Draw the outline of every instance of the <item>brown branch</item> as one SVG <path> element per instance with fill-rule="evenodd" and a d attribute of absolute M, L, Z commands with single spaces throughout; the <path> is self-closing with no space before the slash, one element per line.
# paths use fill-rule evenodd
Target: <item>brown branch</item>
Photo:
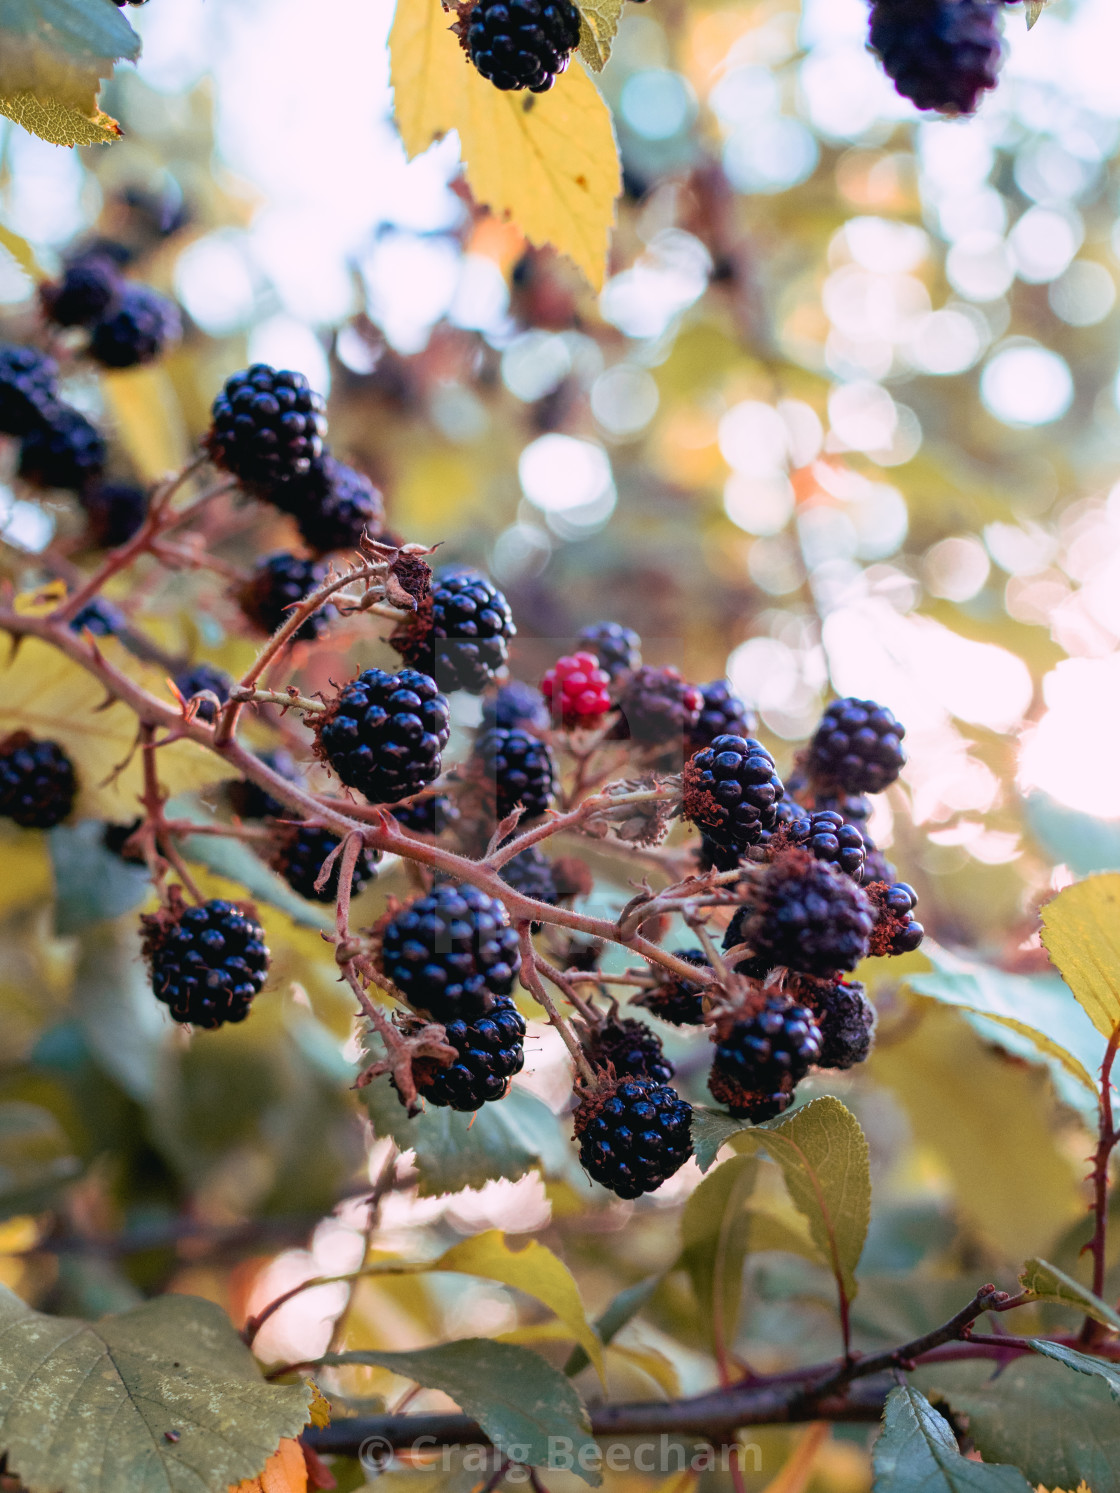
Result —
<path fill-rule="evenodd" d="M 1120 1139 L 1120 1133 L 1114 1121 L 1112 1098 L 1112 1072 L 1120 1042 L 1120 1026 L 1116 1026 L 1108 1043 L 1100 1070 L 1098 1142 L 1094 1155 L 1092 1173 L 1094 1228 L 1092 1238 L 1085 1248 L 1091 1253 L 1093 1261 L 1092 1291 L 1096 1296 L 1102 1296 L 1105 1282 L 1108 1215 L 1109 1171 L 1112 1153 Z M 1106 1330 L 1087 1314 L 1081 1332 L 1082 1345 L 1091 1346 Z"/>

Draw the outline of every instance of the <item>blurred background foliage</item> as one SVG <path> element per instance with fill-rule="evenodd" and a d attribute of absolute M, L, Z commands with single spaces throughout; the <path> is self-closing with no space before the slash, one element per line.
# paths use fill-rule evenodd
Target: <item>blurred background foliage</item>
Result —
<path fill-rule="evenodd" d="M 300 369 L 329 397 L 332 448 L 383 487 L 393 531 L 485 568 L 508 593 L 519 628 L 513 671 L 533 680 L 584 624 L 608 615 L 642 632 L 646 657 L 704 681 L 726 670 L 785 768 L 831 692 L 880 698 L 907 724 L 911 763 L 870 827 L 922 896 L 921 919 L 938 943 L 980 960 L 1014 1007 L 1072 1039 L 1034 932 L 1037 901 L 1075 874 L 1120 864 L 1120 776 L 1120 514 L 1116 283 L 1120 270 L 1120 21 L 1110 0 L 1056 0 L 1028 36 L 1020 7 L 1009 7 L 1004 80 L 971 121 L 923 119 L 895 95 L 866 50 L 863 0 L 661 0 L 629 6 L 602 87 L 614 111 L 626 182 L 605 290 L 595 298 L 566 262 L 476 209 L 459 186 L 453 138 L 407 165 L 389 119 L 386 0 L 157 0 L 134 16 L 145 50 L 102 97 L 126 135 L 113 149 L 63 152 L 0 120 L 0 317 L 8 341 L 33 328 L 35 283 L 90 234 L 129 246 L 131 273 L 178 298 L 184 342 L 157 367 L 97 376 L 73 364 L 65 396 L 109 429 L 117 475 L 153 480 L 190 454 L 222 378 L 254 359 Z M 573 1267 L 592 1312 L 640 1278 L 660 1277 L 647 1308 L 608 1357 L 612 1394 L 640 1398 L 714 1383 L 711 1332 L 678 1260 L 680 1211 L 700 1176 L 691 1166 L 640 1207 L 610 1201 L 577 1170 L 564 1140 L 565 1066 L 552 1033 L 535 1025 L 524 1084 L 467 1132 L 374 1106 L 372 1130 L 348 1090 L 357 1056 L 350 1011 L 310 909 L 254 870 L 276 960 L 272 988 L 246 1025 L 184 1041 L 151 1002 L 132 929 L 148 888 L 82 823 L 40 836 L 5 830 L 0 885 L 0 1278 L 44 1308 L 93 1315 L 167 1288 L 213 1296 L 239 1320 L 296 1280 L 353 1266 L 366 1250 L 368 1192 L 394 1135 L 426 1163 L 381 1201 L 374 1246 L 416 1257 L 487 1226 L 542 1233 Z M 1073 1273 L 1088 1229 L 1081 1175 L 1091 1106 L 1007 1029 L 950 1008 L 923 952 L 878 973 L 879 1047 L 868 1068 L 806 1086 L 843 1097 L 871 1138 L 876 1205 L 856 1315 L 863 1347 L 911 1336 L 1036 1250 Z M 363 1283 L 334 1340 L 401 1348 L 448 1336 L 540 1328 L 536 1308 L 503 1288 L 439 1276 Z M 735 1353 L 762 1371 L 836 1352 L 836 1318 L 825 1273 L 794 1253 L 751 1253 Z M 252 649 L 214 578 L 187 572 L 142 582 L 132 613 L 165 655 L 244 665 Z M 50 576 L 38 558 L 79 530 L 66 499 L 33 500 L 9 473 L 0 493 L 4 575 L 21 586 Z M 324 1286 L 276 1314 L 259 1343 L 272 1362 L 323 1351 L 347 1293 Z M 805 1487 L 838 1492 L 868 1488 L 867 1431 L 853 1426 L 819 1443 Z M 319 651 L 296 682 L 314 689 L 382 657 L 365 632 Z M 382 1370 L 346 1371 L 328 1387 L 357 1400 L 396 1393 Z M 763 1489 L 804 1432 L 762 1433 Z M 597 864 L 599 905 L 625 902 L 629 868 Z M 703 1102 L 703 1059 L 676 1040 L 685 1092 Z M 398 867 L 362 896 L 368 919 L 408 883 Z M 238 894 L 239 884 L 202 865 L 214 842 L 191 847 L 207 894 Z M 760 1183 L 759 1208 L 788 1222 L 790 1205 L 773 1177 Z M 255 550 L 294 542 L 281 515 L 252 531 Z"/>

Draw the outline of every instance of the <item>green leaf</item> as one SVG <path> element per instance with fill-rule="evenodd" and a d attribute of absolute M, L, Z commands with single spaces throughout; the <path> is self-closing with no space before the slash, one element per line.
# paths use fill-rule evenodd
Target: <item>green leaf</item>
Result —
<path fill-rule="evenodd" d="M 55 885 L 55 931 L 62 936 L 68 936 L 97 921 L 116 918 L 142 905 L 152 885 L 147 865 L 130 863 L 108 850 L 103 841 L 105 825 L 98 820 L 85 820 L 73 825 L 58 825 L 48 833 L 48 841 Z"/>
<path fill-rule="evenodd" d="M 590 1436 L 585 1408 L 569 1379 L 538 1355 L 517 1345 L 470 1337 L 443 1345 L 406 1352 L 357 1351 L 328 1355 L 318 1362 L 325 1366 L 376 1365 L 427 1387 L 441 1390 L 480 1424 L 495 1447 L 511 1460 L 529 1466 L 548 1466 L 559 1442 L 565 1454 L 575 1458 L 571 1470 L 593 1486 L 599 1483 L 597 1447 Z"/>
<path fill-rule="evenodd" d="M 594 72 L 601 72 L 609 59 L 614 38 L 617 33 L 622 14 L 623 0 L 580 0 L 578 7 L 580 15 L 580 30 L 579 49 L 581 57 Z"/>
<path fill-rule="evenodd" d="M 19 1100 L 0 1101 L 0 1216 L 11 1216 L 16 1213 L 40 1210 L 51 1203 L 58 1188 L 78 1175 L 81 1168 L 63 1128 L 56 1116 L 39 1105 Z"/>
<path fill-rule="evenodd" d="M 1120 873 L 1096 874 L 1065 888 L 1041 908 L 1042 940 L 1053 962 L 1099 1032 L 1109 1040 L 1120 1023 Z"/>
<path fill-rule="evenodd" d="M 283 1437 L 295 1437 L 306 1423 L 309 1391 L 305 1384 L 281 1387 L 265 1384 L 251 1354 L 218 1306 L 190 1296 L 168 1295 L 121 1315 L 103 1318 L 95 1324 L 36 1313 L 6 1288 L 0 1287 L 0 1451 L 6 1454 L 8 1468 L 31 1493 L 87 1493 L 94 1487 L 119 1493 L 224 1493 L 231 1483 L 256 1476 Z"/>
<path fill-rule="evenodd" d="M 737 1155 L 725 1161 L 706 1177 L 690 1195 L 684 1208 L 681 1224 L 682 1249 L 681 1260 L 689 1275 L 706 1333 L 719 1353 L 735 1340 L 740 1307 L 743 1267 L 747 1251 L 748 1216 L 744 1205 L 755 1187 L 760 1161 L 755 1155 Z"/>
<path fill-rule="evenodd" d="M 746 1128 L 746 1122 L 732 1118 L 724 1112 L 697 1105 L 693 1107 L 692 1134 L 693 1149 L 702 1172 L 707 1172 L 715 1161 L 720 1150 L 725 1143 Z"/>
<path fill-rule="evenodd" d="M 1120 1316 L 1105 1302 L 1098 1297 L 1088 1288 L 1045 1260 L 1033 1258 L 1027 1261 L 1019 1275 L 1020 1283 L 1042 1301 L 1069 1306 L 1083 1312 L 1104 1325 L 1120 1330 Z"/>
<path fill-rule="evenodd" d="M 53 49 L 81 61 L 100 58 L 135 60 L 140 54 L 141 39 L 112 0 L 0 0 L 0 30 L 11 35 L 42 39 Z"/>
<path fill-rule="evenodd" d="M 962 1456 L 948 1423 L 915 1388 L 904 1386 L 893 1389 L 887 1397 L 882 1431 L 871 1452 L 874 1474 L 873 1493 L 1031 1493 L 1030 1486 L 1017 1467 L 981 1464 Z"/>
<path fill-rule="evenodd" d="M 164 1006 L 155 999 L 142 957 L 138 933 L 132 924 L 104 923 L 88 927 L 82 933 L 72 997 L 76 1020 L 99 1063 L 131 1097 L 143 1103 L 155 1097 L 160 1054 L 172 1024 Z"/>
<path fill-rule="evenodd" d="M 1079 1352 L 1062 1344 L 1043 1339 L 1029 1339 L 1034 1351 L 1068 1367 L 1077 1372 L 1102 1379 L 1115 1401 L 1120 1402 L 1120 1364 Z"/>
<path fill-rule="evenodd" d="M 1043 794 L 1035 792 L 1029 795 L 1026 802 L 1026 814 L 1028 825 L 1043 849 L 1054 862 L 1066 864 L 1075 876 L 1082 877 L 1101 871 L 1120 871 L 1120 823 L 1098 819 L 1065 806 Z M 1038 0 L 1028 0 L 1028 13 L 1031 4 Z"/>
<path fill-rule="evenodd" d="M 604 1347 L 609 1346 L 619 1332 L 644 1309 L 661 1283 L 662 1276 L 651 1276 L 625 1289 L 615 1296 L 601 1315 L 595 1320 L 594 1327 L 599 1341 Z M 582 1347 L 576 1346 L 564 1367 L 565 1374 L 572 1377 L 589 1365 L 590 1359 Z"/>

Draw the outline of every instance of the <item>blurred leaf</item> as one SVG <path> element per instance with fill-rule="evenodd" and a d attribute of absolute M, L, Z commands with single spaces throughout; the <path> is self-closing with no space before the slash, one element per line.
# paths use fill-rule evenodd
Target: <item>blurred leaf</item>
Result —
<path fill-rule="evenodd" d="M 1066 888 L 1041 908 L 1042 940 L 1052 960 L 1099 1032 L 1109 1040 L 1120 1024 L 1120 873 L 1096 874 Z"/>
<path fill-rule="evenodd" d="M 139 936 L 133 922 L 88 926 L 82 930 L 79 957 L 74 979 L 73 1002 L 76 1016 L 95 1058 L 131 1098 L 145 1104 L 155 1096 L 161 1050 L 172 1025 L 165 1007 L 156 1000 L 141 953 Z"/>
<path fill-rule="evenodd" d="M 623 0 L 579 0 L 580 26 L 579 52 L 582 58 L 594 72 L 601 72 L 609 59 L 614 38 L 617 33 L 622 14 Z"/>
<path fill-rule="evenodd" d="M 645 1308 L 661 1282 L 661 1276 L 653 1276 L 624 1289 L 613 1299 L 603 1313 L 595 1320 L 594 1327 L 599 1341 L 605 1346 L 609 1346 L 617 1334 Z M 590 1359 L 582 1347 L 577 1346 L 572 1352 L 564 1367 L 564 1373 L 573 1376 L 589 1365 Z"/>
<path fill-rule="evenodd" d="M 0 837 L 0 914 L 6 913 L 10 908 L 26 905 L 31 902 L 47 902 L 52 892 L 51 863 L 46 837 L 35 831 L 17 829 L 14 825 L 6 825 Z"/>
<path fill-rule="evenodd" d="M 103 79 L 110 75 L 117 59 L 138 57 L 141 42 L 119 9 L 106 0 L 0 0 L 0 112 L 48 141 L 63 146 L 109 143 L 120 135 L 119 125 L 97 109 L 97 96 Z"/>
<path fill-rule="evenodd" d="M 1086 876 L 1099 871 L 1120 870 L 1120 822 L 1098 819 L 1065 806 L 1044 794 L 1033 792 L 1026 799 L 1027 824 L 1042 847 L 1055 862 L 1066 864 L 1077 877 Z"/>
<path fill-rule="evenodd" d="M 298 1439 L 283 1438 L 275 1453 L 269 1458 L 258 1477 L 231 1486 L 230 1493 L 306 1493 L 308 1480 L 307 1465 L 302 1445 Z"/>
<path fill-rule="evenodd" d="M 1050 0 L 1027 0 L 1026 7 L 1026 18 L 1028 31 L 1032 29 L 1040 17 Z"/>
<path fill-rule="evenodd" d="M 754 1189 L 760 1164 L 758 1157 L 740 1155 L 729 1158 L 709 1174 L 688 1197 L 681 1220 L 682 1262 L 688 1272 L 708 1338 L 720 1354 L 735 1340 L 739 1313 L 748 1224 L 745 1204 Z"/>
<path fill-rule="evenodd" d="M 180 468 L 190 456 L 189 443 L 181 409 L 167 369 L 158 364 L 131 369 L 101 372 L 101 384 L 117 437 L 128 453 L 142 482 L 156 482 Z"/>
<path fill-rule="evenodd" d="M 1045 1339 L 1029 1339 L 1031 1347 L 1038 1353 L 1083 1374 L 1098 1377 L 1104 1381 L 1115 1401 L 1120 1402 L 1120 1365 L 1111 1361 L 1079 1352 L 1065 1345 Z"/>
<path fill-rule="evenodd" d="M 0 245 L 10 253 L 20 267 L 35 284 L 40 283 L 48 278 L 47 272 L 39 260 L 33 247 L 27 240 L 4 225 L 0 225 Z"/>
<path fill-rule="evenodd" d="M 1120 1330 L 1120 1316 L 1089 1289 L 1056 1267 L 1044 1260 L 1033 1258 L 1027 1261 L 1019 1277 L 1021 1284 L 1040 1300 L 1073 1307 L 1114 1330 Z"/>
<path fill-rule="evenodd" d="M 874 1493 L 1031 1493 L 1030 1486 L 1017 1467 L 980 1464 L 962 1456 L 950 1425 L 917 1390 L 905 1385 L 892 1389 L 887 1397 L 882 1431 L 873 1448 Z"/>
<path fill-rule="evenodd" d="M 585 1407 L 568 1379 L 534 1352 L 516 1345 L 478 1338 L 470 1338 L 407 1352 L 357 1351 L 328 1355 L 319 1361 L 325 1366 L 375 1365 L 448 1395 L 463 1411 L 477 1420 L 495 1447 L 510 1460 L 529 1466 L 548 1465 L 551 1438 L 562 1438 L 575 1461 L 571 1470 L 589 1484 L 598 1485 L 598 1450 L 589 1433 Z"/>
<path fill-rule="evenodd" d="M 438 0 L 418 0 L 398 8 L 390 38 L 391 70 L 397 122 L 409 159 L 423 152 L 436 139 L 458 130 L 467 181 L 476 200 L 500 216 L 508 215 L 535 245 L 550 244 L 571 258 L 596 290 L 601 289 L 621 178 L 610 112 L 580 63 L 572 65 L 549 92 L 539 95 L 498 91 L 473 68 L 449 28 L 449 17 Z"/>
<path fill-rule="evenodd" d="M 36 1104 L 13 1099 L 0 1102 L 0 1215 L 7 1216 L 48 1206 L 56 1190 L 79 1173 L 81 1168 L 62 1125 L 50 1111 Z"/>
<path fill-rule="evenodd" d="M 0 1384 L 0 1443 L 9 1468 L 32 1493 L 83 1493 L 100 1484 L 120 1493 L 224 1493 L 229 1484 L 256 1476 L 283 1436 L 297 1436 L 307 1419 L 308 1387 L 266 1385 L 250 1353 L 218 1305 L 192 1297 L 172 1294 L 94 1324 L 36 1313 L 5 1288 L 0 1288 L 0 1330 L 4 1339 L 4 1374 Z"/>
<path fill-rule="evenodd" d="M 55 826 L 47 836 L 54 876 L 55 898 L 55 930 L 61 937 L 74 934 L 92 923 L 121 916 L 141 905 L 152 887 L 147 865 L 127 862 L 104 845 L 104 824 L 96 820 L 85 820 L 76 824 Z"/>

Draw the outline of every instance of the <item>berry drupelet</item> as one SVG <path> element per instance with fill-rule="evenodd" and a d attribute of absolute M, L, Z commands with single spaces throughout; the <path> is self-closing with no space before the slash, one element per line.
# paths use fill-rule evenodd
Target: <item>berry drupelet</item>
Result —
<path fill-rule="evenodd" d="M 869 42 L 899 94 L 913 101 L 919 109 L 966 115 L 974 111 L 983 92 L 996 86 L 1003 53 L 999 23 L 1000 5 L 994 0 L 874 0 L 871 11 Z"/>
<path fill-rule="evenodd" d="M 608 1021 L 593 1033 L 587 1044 L 588 1056 L 595 1067 L 606 1069 L 612 1065 L 616 1077 L 642 1078 L 661 1084 L 668 1083 L 674 1073 L 673 1065 L 664 1057 L 662 1039 L 650 1028 L 634 1018 L 617 1018 Z"/>
<path fill-rule="evenodd" d="M 598 726 L 611 707 L 609 689 L 610 677 L 591 653 L 578 653 L 561 657 L 544 675 L 541 682 L 541 691 L 550 708 L 552 721 L 569 729 L 592 729 Z"/>
<path fill-rule="evenodd" d="M 630 739 L 640 747 L 665 747 L 678 742 L 683 747 L 699 717 L 703 701 L 700 691 L 685 682 L 677 669 L 643 666 L 626 680 L 618 700 L 620 718 L 615 734 L 621 739 Z"/>
<path fill-rule="evenodd" d="M 145 365 L 158 359 L 168 347 L 178 341 L 181 335 L 181 321 L 175 303 L 147 286 L 129 283 L 123 287 L 116 304 L 93 328 L 90 341 L 90 356 L 104 367 L 119 369 Z"/>
<path fill-rule="evenodd" d="M 819 1058 L 822 1045 L 821 1033 L 811 1011 L 784 993 L 777 992 L 766 997 L 761 1007 L 743 1020 L 735 1022 L 717 1044 L 709 1079 L 709 1090 L 719 1103 L 724 1104 L 733 1116 L 757 1122 L 774 1117 L 790 1105 L 796 1084 Z"/>
<path fill-rule="evenodd" d="M 262 633 L 271 634 L 281 627 L 304 599 L 325 581 L 328 568 L 324 563 L 302 559 L 288 552 L 281 551 L 262 558 L 257 563 L 249 580 L 238 593 L 237 599 L 243 613 Z M 293 635 L 292 641 L 313 641 L 324 637 L 337 613 L 328 603 L 315 611 L 303 621 Z"/>
<path fill-rule="evenodd" d="M 577 640 L 579 650 L 592 654 L 598 659 L 600 667 L 606 671 L 612 683 L 617 683 L 640 668 L 642 664 L 640 636 L 635 631 L 616 622 L 605 621 L 592 624 L 582 629 Z"/>
<path fill-rule="evenodd" d="M 52 740 L 37 740 L 21 730 L 0 741 L 0 817 L 10 819 L 24 828 L 48 829 L 62 822 L 72 811 L 77 788 L 77 780 L 73 764 L 61 746 Z"/>
<path fill-rule="evenodd" d="M 682 782 L 682 812 L 702 829 L 705 840 L 722 852 L 721 859 L 732 858 L 732 864 L 721 869 L 733 869 L 738 857 L 777 825 L 777 809 L 784 791 L 771 754 L 755 739 L 728 735 L 715 738 L 711 745 L 693 755 L 684 767 Z"/>
<path fill-rule="evenodd" d="M 473 1112 L 485 1103 L 502 1099 L 508 1091 L 510 1081 L 524 1066 L 525 1022 L 509 997 L 496 997 L 485 1014 L 469 1022 L 460 1018 L 446 1022 L 446 1040 L 458 1053 L 456 1060 L 445 1068 L 432 1058 L 421 1057 L 413 1061 L 412 1074 L 419 1094 L 430 1103 L 463 1112 Z"/>
<path fill-rule="evenodd" d="M 442 572 L 433 582 L 430 595 L 413 618 L 389 640 L 407 662 L 432 674 L 440 688 L 447 692 L 461 689 L 473 694 L 481 694 L 508 660 L 508 640 L 517 633 L 506 597 L 485 578 L 471 572 Z"/>
<path fill-rule="evenodd" d="M 344 687 L 317 723 L 318 752 L 343 783 L 360 791 L 370 802 L 390 804 L 413 795 L 438 777 L 442 769 L 441 753 L 450 735 L 449 705 L 429 676 L 407 668 L 395 674 L 370 668 Z"/>
<path fill-rule="evenodd" d="M 539 818 L 547 812 L 556 791 L 556 771 L 552 752 L 547 742 L 523 731 L 496 728 L 483 734 L 477 741 L 475 752 L 478 768 L 488 787 L 493 788 L 497 819 L 502 820 L 520 804 L 528 820 Z"/>
<path fill-rule="evenodd" d="M 662 970 L 663 977 L 634 1002 L 655 1016 L 673 1025 L 686 1026 L 704 1024 L 703 986 Z M 710 961 L 704 952 L 699 948 L 675 951 L 678 957 L 699 968 L 710 968 Z"/>
<path fill-rule="evenodd" d="M 56 405 L 45 422 L 30 430 L 21 441 L 18 468 L 18 475 L 31 485 L 48 489 L 56 488 L 71 490 L 81 495 L 101 477 L 106 457 L 106 444 L 94 426 L 77 410 L 65 405 Z"/>
<path fill-rule="evenodd" d="M 819 860 L 834 865 L 859 885 L 864 879 L 866 852 L 864 837 L 857 825 L 847 824 L 839 813 L 831 809 L 817 812 L 804 811 L 789 822 L 785 830 L 787 842 L 808 850 Z"/>
<path fill-rule="evenodd" d="M 579 43 L 579 13 L 570 0 L 475 0 L 467 21 L 466 39 L 470 58 L 481 75 L 503 91 L 527 89 L 535 93 L 547 91 L 567 67 L 571 54 Z"/>
<path fill-rule="evenodd" d="M 519 681 L 512 681 L 482 700 L 482 729 L 497 727 L 508 730 L 518 729 L 539 733 L 548 729 L 550 722 L 549 709 L 541 692 L 533 686 Z"/>
<path fill-rule="evenodd" d="M 726 680 L 719 679 L 698 687 L 702 698 L 700 715 L 690 730 L 687 742 L 687 751 L 691 755 L 708 747 L 718 737 L 729 735 L 746 739 L 751 737 L 756 725 L 755 718 L 742 701 L 731 692 Z"/>
<path fill-rule="evenodd" d="M 471 886 L 443 883 L 395 915 L 383 930 L 380 968 L 412 1005 L 441 1021 L 472 1017 L 487 1009 L 490 996 L 509 995 L 521 965 L 518 934 L 509 924 L 503 904 Z"/>
<path fill-rule="evenodd" d="M 233 682 L 228 674 L 203 661 L 192 666 L 175 677 L 174 684 L 184 702 L 188 703 L 197 696 L 203 696 L 195 713 L 197 719 L 210 724 L 215 720 L 218 708 L 212 700 L 204 696 L 213 695 L 221 706 L 228 701 Z"/>
<path fill-rule="evenodd" d="M 591 1177 L 623 1199 L 632 1199 L 656 1189 L 687 1161 L 691 1153 L 692 1109 L 671 1087 L 648 1080 L 626 1078 L 584 1096 L 575 1112 L 575 1133 L 579 1143 L 579 1161 Z"/>
<path fill-rule="evenodd" d="M 179 908 L 143 918 L 144 952 L 150 964 L 153 992 L 168 1007 L 174 1020 L 210 1029 L 246 1019 L 252 1000 L 266 982 L 270 954 L 254 907 L 215 899 L 199 906 Z"/>
<path fill-rule="evenodd" d="M 326 860 L 341 843 L 339 838 L 323 828 L 300 823 L 281 827 L 269 864 L 298 895 L 312 901 L 331 903 L 336 900 L 339 887 L 341 856 L 336 857 L 327 880 L 321 889 L 316 889 L 316 881 Z M 350 889 L 351 895 L 357 895 L 376 875 L 377 852 L 363 848 L 359 854 L 353 870 Z"/>
<path fill-rule="evenodd" d="M 743 943 L 769 967 L 782 966 L 820 976 L 853 969 L 868 954 L 875 922 L 873 905 L 866 894 L 832 865 L 815 859 L 810 852 L 795 848 L 780 852 L 768 866 L 757 868 L 746 903 L 735 915 L 724 936 L 725 949 Z"/>
<path fill-rule="evenodd" d="M 287 509 L 295 516 L 302 539 L 313 552 L 320 555 L 358 547 L 364 534 L 374 539 L 384 531 L 384 507 L 381 493 L 365 475 L 325 453 L 321 460 L 314 463 L 306 480 L 288 485 L 294 490 L 290 493 L 280 489 Z"/>
<path fill-rule="evenodd" d="M 33 348 L 4 344 L 0 348 L 0 434 L 23 437 L 50 421 L 57 412 L 56 378 L 58 370 L 54 360 Z"/>
<path fill-rule="evenodd" d="M 894 956 L 913 952 L 919 947 L 924 937 L 924 927 L 911 915 L 918 902 L 918 894 L 908 883 L 885 884 L 873 882 L 868 889 L 868 894 L 877 914 L 877 921 L 872 939 L 871 953 Z"/>
<path fill-rule="evenodd" d="M 93 544 L 101 548 L 115 548 L 133 538 L 143 523 L 148 510 L 148 492 L 137 484 L 122 482 L 97 482 L 79 493 L 81 505 L 88 519 L 88 535 Z"/>
<path fill-rule="evenodd" d="M 326 425 L 323 400 L 311 390 L 303 374 L 256 364 L 230 378 L 213 403 L 211 428 L 206 439 L 207 451 L 216 466 L 231 473 L 260 496 L 268 497 L 290 480 L 307 476 L 313 462 L 321 458 Z"/>
<path fill-rule="evenodd" d="M 39 292 L 40 302 L 48 319 L 62 327 L 91 327 L 108 313 L 119 292 L 120 282 L 117 268 L 109 258 L 89 254 L 79 258 L 67 266 L 60 280 L 42 285 Z"/>
<path fill-rule="evenodd" d="M 838 788 L 846 793 L 856 795 L 881 792 L 897 779 L 906 759 L 900 742 L 906 731 L 888 710 L 872 701 L 845 698 L 834 702 L 826 709 L 809 748 L 809 771 L 817 791 Z"/>

